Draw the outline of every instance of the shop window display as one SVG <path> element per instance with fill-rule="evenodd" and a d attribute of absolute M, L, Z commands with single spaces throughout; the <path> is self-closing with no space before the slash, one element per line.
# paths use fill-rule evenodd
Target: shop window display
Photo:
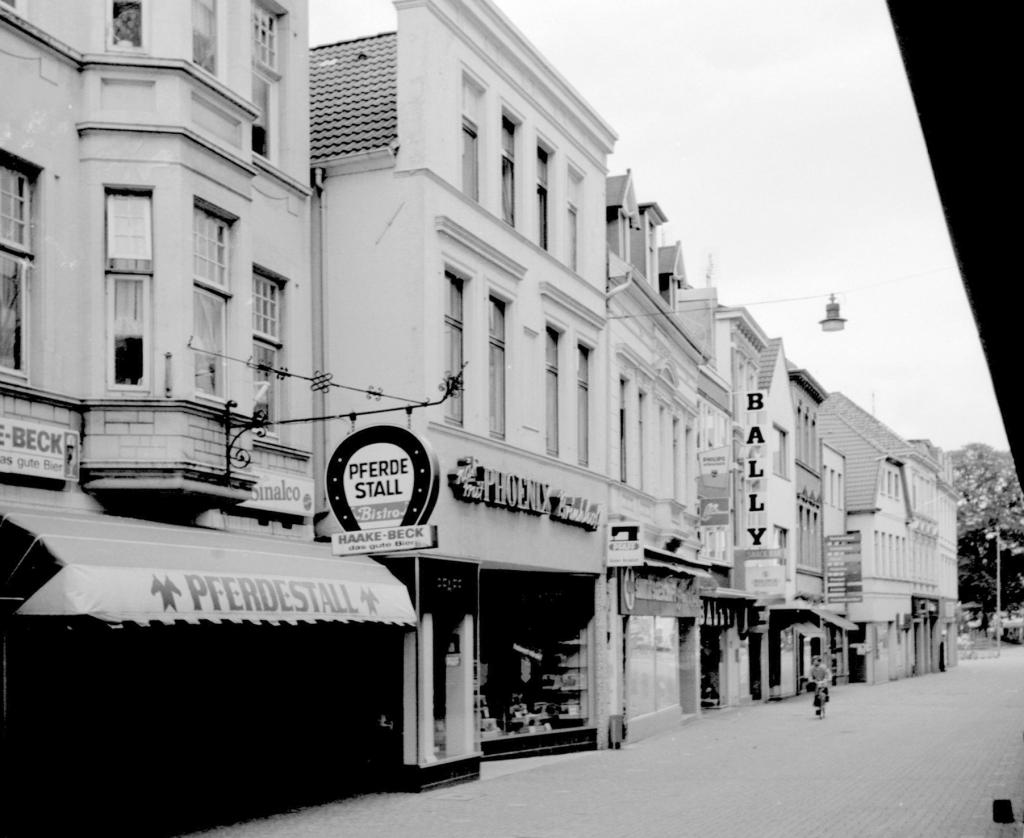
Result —
<path fill-rule="evenodd" d="M 662 617 L 633 615 L 628 618 L 627 629 L 627 655 L 626 660 L 627 706 L 629 718 L 633 718 L 655 712 L 679 704 L 679 698 L 678 620 L 673 617 Z"/>
<path fill-rule="evenodd" d="M 587 726 L 590 713 L 590 651 L 588 628 L 593 608 L 593 583 L 589 578 L 545 579 L 542 586 L 536 580 L 544 574 L 512 574 L 494 570 L 482 577 L 480 692 L 477 704 L 481 739 L 534 734 Z"/>

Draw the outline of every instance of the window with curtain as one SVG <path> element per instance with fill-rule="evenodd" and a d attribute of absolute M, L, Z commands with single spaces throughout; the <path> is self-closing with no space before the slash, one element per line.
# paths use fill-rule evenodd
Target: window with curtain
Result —
<path fill-rule="evenodd" d="M 490 434 L 504 439 L 506 427 L 506 384 L 505 380 L 506 360 L 506 332 L 505 303 L 491 296 L 489 303 L 489 360 Z"/>
<path fill-rule="evenodd" d="M 589 464 L 589 439 L 590 405 L 589 385 L 590 377 L 590 348 L 579 344 L 577 356 L 577 437 L 578 459 L 579 464 L 585 466 Z"/>
<path fill-rule="evenodd" d="M 19 372 L 24 370 L 25 331 L 27 320 L 27 287 L 34 259 L 33 243 L 31 236 L 31 213 L 32 183 L 27 174 L 12 167 L 0 164 L 0 368 Z"/>
<path fill-rule="evenodd" d="M 549 455 L 557 456 L 559 452 L 559 361 L 558 357 L 559 343 L 559 333 L 553 329 L 547 328 L 546 334 L 545 372 L 546 388 L 546 450 Z"/>
<path fill-rule="evenodd" d="M 152 228 L 151 195 L 108 193 L 106 200 L 107 256 L 107 381 L 111 387 L 148 387 L 148 367 L 149 291 L 152 279 Z"/>
<path fill-rule="evenodd" d="M 213 74 L 217 74 L 217 0 L 192 0 L 192 18 L 193 62 L 204 69 Z"/>
<path fill-rule="evenodd" d="M 568 179 L 568 198 L 566 210 L 566 235 L 567 263 L 569 268 L 575 271 L 579 270 L 579 210 L 581 198 L 582 182 L 582 176 L 570 169 Z"/>
<path fill-rule="evenodd" d="M 479 201 L 479 129 L 482 92 L 468 79 L 464 78 L 462 90 L 462 128 L 461 133 L 462 143 L 461 172 L 462 180 L 461 187 L 464 194 L 475 201 Z"/>
<path fill-rule="evenodd" d="M 223 357 L 226 352 L 226 324 L 228 297 L 229 247 L 229 225 L 226 220 L 203 208 L 196 206 L 193 215 L 193 263 L 194 267 L 193 326 L 194 385 L 197 393 L 221 397 L 225 396 Z"/>
<path fill-rule="evenodd" d="M 254 394 L 252 412 L 264 411 L 270 422 L 278 418 L 281 381 L 274 372 L 280 365 L 280 356 L 283 348 L 281 330 L 281 308 L 282 284 L 277 280 L 254 270 L 252 281 L 253 344 L 252 351 L 253 381 Z"/>
<path fill-rule="evenodd" d="M 445 271 L 446 290 L 444 322 L 444 328 L 446 375 L 457 375 L 463 367 L 463 280 L 454 274 Z M 446 418 L 461 425 L 463 421 L 463 393 L 459 391 L 451 396 L 445 403 L 445 414 Z"/>
<path fill-rule="evenodd" d="M 538 146 L 537 151 L 537 185 L 536 189 L 537 201 L 538 233 L 538 245 L 546 251 L 549 245 L 548 194 L 548 172 L 549 152 Z"/>
<path fill-rule="evenodd" d="M 278 58 L 278 34 L 280 30 L 279 16 L 259 3 L 254 3 L 252 7 L 253 40 L 252 47 L 252 99 L 259 112 L 252 125 L 252 151 L 270 160 L 276 154 L 277 110 L 278 91 L 281 79 Z"/>
<path fill-rule="evenodd" d="M 111 0 L 110 9 L 110 46 L 122 49 L 137 49 L 143 46 L 142 28 L 143 16 L 143 0 Z"/>
<path fill-rule="evenodd" d="M 515 146 L 516 124 L 506 117 L 502 117 L 502 140 L 501 182 L 502 190 L 501 194 L 502 202 L 502 218 L 508 225 L 515 226 Z"/>

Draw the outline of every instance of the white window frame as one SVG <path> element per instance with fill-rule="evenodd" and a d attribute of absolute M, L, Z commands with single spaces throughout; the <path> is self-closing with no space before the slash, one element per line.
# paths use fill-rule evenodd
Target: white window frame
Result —
<path fill-rule="evenodd" d="M 462 82 L 462 90 L 459 153 L 460 190 L 469 198 L 479 204 L 481 193 L 480 163 L 481 159 L 481 134 L 480 130 L 484 91 L 479 84 L 464 74 Z M 472 142 L 468 147 L 473 148 L 472 173 L 467 172 L 467 138 L 471 138 Z"/>
<path fill-rule="evenodd" d="M 264 150 L 257 150 L 256 143 L 252 144 L 253 153 L 271 161 L 277 160 L 279 156 L 280 122 L 280 82 L 282 78 L 280 57 L 283 41 L 281 37 L 283 16 L 260 3 L 252 2 L 252 103 L 257 105 L 256 84 L 264 84 L 267 89 L 267 107 L 263 109 L 265 138 L 264 143 Z M 265 46 L 259 39 L 265 21 L 273 21 L 274 39 L 272 61 L 265 61 L 261 55 Z M 258 127 L 254 120 L 253 131 Z"/>
<path fill-rule="evenodd" d="M 107 387 L 112 390 L 125 391 L 149 391 L 151 374 L 150 352 L 151 326 L 150 312 L 151 276 L 143 274 L 110 272 L 107 276 L 106 301 L 107 340 L 106 367 Z M 141 359 L 141 378 L 138 384 L 120 383 L 116 382 L 116 285 L 122 282 L 138 283 L 142 288 L 141 315 L 142 346 Z"/>
<path fill-rule="evenodd" d="M 221 18 L 222 9 L 217 0 L 191 0 L 190 8 L 191 12 L 191 32 L 193 41 L 191 59 L 193 64 L 216 77 L 220 75 L 222 62 L 221 57 L 223 53 L 220 42 L 222 32 L 224 28 Z M 213 24 L 212 45 L 212 68 L 206 66 L 196 58 L 196 39 L 199 34 L 196 24 L 196 7 L 208 8 L 212 12 Z"/>
<path fill-rule="evenodd" d="M 549 456 L 556 457 L 560 456 L 561 419 L 560 403 L 561 387 L 560 380 L 562 345 L 562 334 L 554 326 L 548 325 L 545 330 L 545 449 Z M 554 349 L 554 361 L 549 354 L 549 348 L 553 342 Z"/>
<path fill-rule="evenodd" d="M 199 298 L 205 296 L 218 300 L 220 304 L 220 320 L 221 346 L 195 350 L 197 354 L 193 366 L 193 384 L 196 395 L 223 401 L 228 399 L 225 363 L 222 357 L 217 358 L 214 369 L 215 385 L 211 391 L 196 386 L 195 377 L 198 355 L 205 351 L 217 355 L 225 356 L 228 343 L 228 308 L 231 298 L 230 287 L 232 226 L 230 221 L 207 206 L 196 203 L 193 209 L 193 341 L 199 338 L 194 334 Z M 217 245 L 217 239 L 206 234 L 206 230 L 200 227 L 201 222 L 205 225 L 213 223 L 213 230 L 223 230 L 223 260 L 209 259 L 206 252 L 200 257 L 199 246 L 201 242 L 213 242 Z M 218 276 L 212 277 L 196 272 L 196 261 L 200 258 L 207 264 L 215 265 Z"/>
<path fill-rule="evenodd" d="M 252 309 L 253 379 L 254 391 L 253 408 L 254 412 L 260 402 L 256 397 L 256 391 L 262 382 L 267 382 L 269 391 L 266 401 L 268 408 L 268 418 L 272 421 L 278 418 L 283 392 L 282 384 L 273 372 L 261 373 L 257 366 L 257 349 L 271 352 L 273 359 L 272 368 L 279 368 L 284 347 L 282 332 L 285 281 L 259 269 L 254 267 L 252 275 Z M 262 313 L 263 306 L 258 304 L 262 300 L 273 306 L 273 330 L 268 330 L 260 327 L 267 325 L 267 317 Z M 260 294 L 258 289 L 261 285 L 273 291 L 269 296 Z"/>
<path fill-rule="evenodd" d="M 552 166 L 554 155 L 553 151 L 542 143 L 538 143 L 536 149 L 536 202 L 535 206 L 537 213 L 537 245 L 545 251 L 551 251 L 551 234 L 552 230 L 551 205 L 551 180 Z"/>
<path fill-rule="evenodd" d="M 517 165 L 520 130 L 520 125 L 507 111 L 501 114 L 500 133 L 501 166 L 499 179 L 500 189 L 500 211 L 502 220 L 511 227 L 516 228 L 518 203 L 517 197 Z M 506 138 L 509 134 L 511 139 L 511 148 L 506 148 Z M 506 191 L 506 166 L 509 173 L 509 185 Z M 506 208 L 506 195 L 509 204 Z M 507 130 L 506 126 L 510 126 L 512 130 Z"/>
<path fill-rule="evenodd" d="M 147 0 L 108 0 L 107 7 L 108 12 L 106 23 L 106 42 L 108 50 L 132 52 L 145 52 L 148 48 L 148 24 L 149 10 Z M 134 2 L 138 7 L 141 19 L 139 23 L 139 44 L 137 45 L 117 40 L 115 28 L 115 8 L 123 2 Z"/>
<path fill-rule="evenodd" d="M 105 211 L 106 233 L 106 263 L 108 271 L 121 271 L 133 273 L 152 273 L 153 259 L 152 212 L 152 198 L 150 194 L 113 191 L 107 191 L 106 196 Z M 138 242 L 138 247 L 122 249 L 119 242 L 129 237 L 132 231 L 125 231 L 120 224 L 116 223 L 116 219 L 123 219 L 138 226 L 134 237 Z M 135 208 L 137 214 L 118 211 L 129 207 Z M 119 235 L 125 232 L 129 235 Z"/>
<path fill-rule="evenodd" d="M 444 360 L 446 375 L 457 376 L 460 372 L 465 359 L 466 344 L 465 339 L 466 293 L 467 279 L 452 269 L 446 268 L 444 272 L 443 299 L 443 310 Z M 444 414 L 446 421 L 463 427 L 465 420 L 465 405 L 463 394 L 460 390 L 452 394 L 446 402 Z M 453 312 L 451 305 L 453 290 L 457 283 L 458 295 L 461 310 L 457 313 Z M 453 341 L 457 341 L 459 359 L 453 359 Z M 455 369 L 455 360 L 457 360 L 459 368 Z"/>
<path fill-rule="evenodd" d="M 20 225 L 22 233 L 20 237 L 3 236 L 4 224 L 0 221 L 0 257 L 13 267 L 13 273 L 17 278 L 17 303 L 10 309 L 15 311 L 18 353 L 13 366 L 0 365 L 0 370 L 19 376 L 27 376 L 28 368 L 29 306 L 30 283 L 34 260 L 33 242 L 34 178 L 27 172 L 8 164 L 0 158 L 0 173 L 6 176 L 6 181 L 11 187 L 3 195 L 11 205 L 20 205 L 22 215 L 9 214 L 5 216 L 13 224 Z M 0 284 L 0 294 L 6 293 L 6 288 Z M 3 212 L 3 201 L 0 199 L 0 212 Z"/>
<path fill-rule="evenodd" d="M 570 166 L 568 172 L 568 192 L 566 204 L 566 230 L 565 234 L 566 252 L 566 264 L 572 270 L 578 273 L 580 268 L 581 240 L 580 214 L 582 197 L 583 181 L 583 175 Z"/>
<path fill-rule="evenodd" d="M 488 298 L 488 400 L 489 432 L 492 437 L 505 440 L 508 424 L 507 410 L 508 406 L 508 316 L 509 306 L 506 300 L 492 293 Z M 502 359 L 502 367 L 499 378 L 494 372 L 493 355 L 497 351 Z M 501 311 L 501 331 L 498 335 L 493 329 L 494 313 L 497 309 Z"/>
<path fill-rule="evenodd" d="M 589 466 L 590 457 L 591 421 L 591 396 L 592 366 L 593 348 L 578 342 L 577 348 L 577 463 L 582 466 Z"/>

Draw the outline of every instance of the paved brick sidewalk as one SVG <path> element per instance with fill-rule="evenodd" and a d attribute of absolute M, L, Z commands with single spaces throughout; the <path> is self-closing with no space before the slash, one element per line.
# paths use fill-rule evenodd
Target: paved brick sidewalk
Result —
<path fill-rule="evenodd" d="M 709 713 L 675 730 L 614 751 L 487 765 L 482 781 L 420 794 L 372 795 L 200 834 L 209 838 L 511 838 L 735 838 L 739 836 L 836 838 L 938 836 L 953 838 L 1020 838 L 1022 825 L 1002 826 L 992 824 L 992 799 L 1010 798 L 1019 822 L 1024 804 L 1024 648 L 1005 646 L 1003 657 L 965 661 L 949 672 L 875 686 L 853 685 L 835 689 L 827 720 L 815 720 L 808 697 Z"/>

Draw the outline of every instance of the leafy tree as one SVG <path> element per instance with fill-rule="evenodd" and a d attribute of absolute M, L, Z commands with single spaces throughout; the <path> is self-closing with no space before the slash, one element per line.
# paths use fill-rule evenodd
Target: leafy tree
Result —
<path fill-rule="evenodd" d="M 985 538 L 998 529 L 1001 543 L 1001 596 L 1003 609 L 1024 603 L 1024 554 L 1024 532 L 1024 499 L 1011 453 L 998 451 L 982 443 L 972 443 L 952 453 L 954 487 L 959 495 L 957 510 L 959 597 L 962 602 L 973 601 L 981 604 L 986 614 L 995 610 L 995 539 Z"/>

